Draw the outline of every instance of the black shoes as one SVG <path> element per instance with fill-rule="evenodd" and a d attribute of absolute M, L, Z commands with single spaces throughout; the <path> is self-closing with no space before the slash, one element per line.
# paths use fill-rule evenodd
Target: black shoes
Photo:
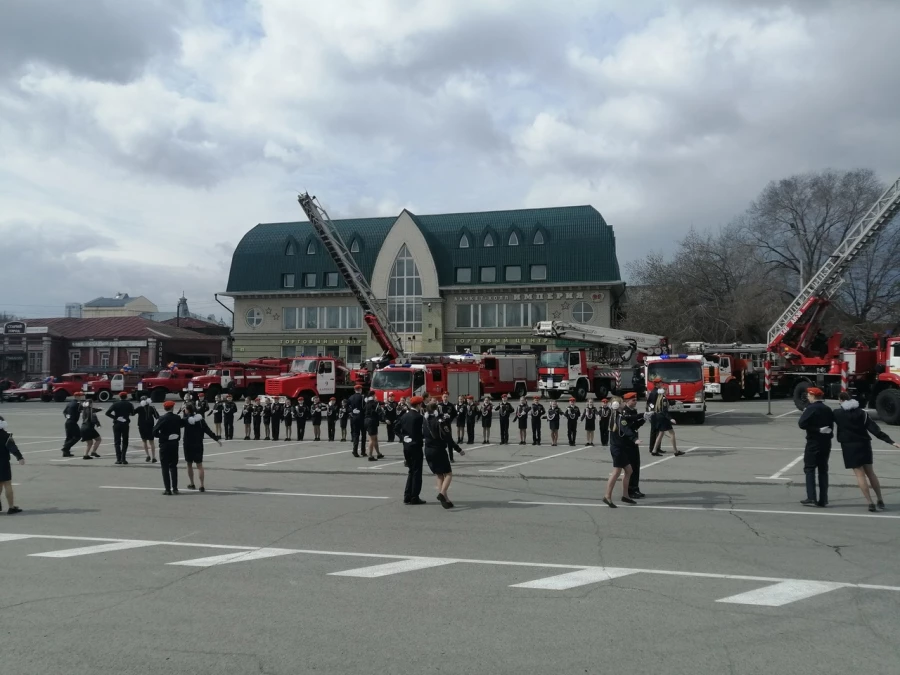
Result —
<path fill-rule="evenodd" d="M 187 489 L 191 490 L 195 490 L 196 488 L 194 484 L 189 484 L 188 486 L 187 484 Z"/>
<path fill-rule="evenodd" d="M 148 455 L 145 459 L 145 463 L 150 463 L 151 461 L 151 459 Z"/>
<path fill-rule="evenodd" d="M 645 494 L 638 490 L 637 491 L 631 492 L 629 496 L 634 499 L 641 499 L 645 498 Z"/>
<path fill-rule="evenodd" d="M 604 497 L 602 501 L 605 504 L 611 508 L 617 508 L 617 505 L 611 500 Z"/>
<path fill-rule="evenodd" d="M 419 505 L 426 504 L 426 501 L 419 498 L 415 498 L 415 499 L 408 501 L 404 500 L 404 504 L 407 505 Z"/>
<path fill-rule="evenodd" d="M 359 457 L 360 455 L 355 451 L 353 451 L 352 454 L 355 457 Z"/>
<path fill-rule="evenodd" d="M 174 495 L 178 495 L 180 494 L 178 489 L 173 487 L 172 492 Z"/>
<path fill-rule="evenodd" d="M 199 492 L 203 493 L 204 491 L 205 493 L 205 488 L 206 487 L 202 486 L 199 488 Z"/>
<path fill-rule="evenodd" d="M 11 515 L 15 514 L 23 512 L 22 511 L 22 509 L 16 506 L 11 506 L 7 511 L 7 515 Z"/>
<path fill-rule="evenodd" d="M 868 506 L 868 511 L 871 512 L 876 512 L 876 507 L 875 505 L 870 503 Z"/>
<path fill-rule="evenodd" d="M 823 502 L 819 502 L 815 500 L 810 499 L 806 499 L 799 502 L 803 505 L 809 507 L 825 508 L 826 504 Z"/>
<path fill-rule="evenodd" d="M 374 456 L 369 456 L 368 459 L 368 461 L 377 461 L 377 458 Z"/>
<path fill-rule="evenodd" d="M 128 462 L 127 461 L 123 459 L 121 462 L 122 465 L 128 465 Z"/>
<path fill-rule="evenodd" d="M 166 496 L 172 496 L 172 494 L 173 494 L 171 490 L 165 490 L 163 494 Z"/>
<path fill-rule="evenodd" d="M 380 452 L 376 454 L 377 459 L 383 459 L 384 457 L 384 455 Z"/>
<path fill-rule="evenodd" d="M 156 463 L 158 462 L 157 458 L 153 458 L 152 461 L 152 463 Z"/>
<path fill-rule="evenodd" d="M 633 505 L 637 503 L 636 501 L 629 497 L 622 497 L 621 500 L 624 503 Z"/>
<path fill-rule="evenodd" d="M 877 506 L 879 510 L 884 510 L 886 509 L 885 505 L 883 501 L 879 500 L 878 502 L 877 500 Z"/>
<path fill-rule="evenodd" d="M 91 458 L 91 456 L 89 455 L 84 455 L 83 458 L 85 460 L 90 460 Z"/>
<path fill-rule="evenodd" d="M 64 452 L 62 455 L 62 457 L 66 458 L 70 458 L 75 456 L 70 452 Z"/>
<path fill-rule="evenodd" d="M 100 458 L 101 456 L 101 455 L 95 452 L 91 452 L 93 453 L 90 453 L 90 456 L 97 458 Z"/>
<path fill-rule="evenodd" d="M 116 459 L 115 464 L 118 465 L 122 464 L 121 460 L 117 460 Z"/>

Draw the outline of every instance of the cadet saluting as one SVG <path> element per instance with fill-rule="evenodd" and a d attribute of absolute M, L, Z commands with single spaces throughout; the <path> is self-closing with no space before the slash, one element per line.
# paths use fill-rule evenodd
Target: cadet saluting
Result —
<path fill-rule="evenodd" d="M 804 470 L 806 477 L 807 498 L 801 501 L 804 506 L 825 508 L 828 502 L 828 463 L 831 450 L 831 441 L 833 433 L 834 417 L 833 411 L 820 400 L 824 397 L 824 392 L 816 387 L 810 387 L 807 391 L 809 404 L 798 419 L 798 426 L 806 432 L 806 443 L 804 455 Z M 818 472 L 818 500 L 816 493 L 816 476 Z"/>

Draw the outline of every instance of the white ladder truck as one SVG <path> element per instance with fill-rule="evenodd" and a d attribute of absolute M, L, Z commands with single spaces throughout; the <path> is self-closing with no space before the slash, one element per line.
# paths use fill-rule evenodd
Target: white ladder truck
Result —
<path fill-rule="evenodd" d="M 578 401 L 583 401 L 591 391 L 600 399 L 614 391 L 632 391 L 643 378 L 634 376 L 642 373 L 642 361 L 644 356 L 667 354 L 669 347 L 667 337 L 562 321 L 540 321 L 534 326 L 533 335 L 590 344 L 608 348 L 602 353 L 589 353 L 596 350 L 577 348 L 545 351 L 540 356 L 538 372 L 538 389 L 555 400 L 565 393 L 573 395 Z"/>
<path fill-rule="evenodd" d="M 380 363 L 401 359 L 405 356 L 401 340 L 398 334 L 392 329 L 386 313 L 376 298 L 364 275 L 356 264 L 351 252 L 325 210 L 314 196 L 304 193 L 298 196 L 298 202 L 338 269 L 347 285 L 358 301 L 363 311 L 363 319 L 383 352 Z"/>
<path fill-rule="evenodd" d="M 859 398 L 861 404 L 877 407 L 882 420 L 892 424 L 900 424 L 900 338 L 879 336 L 875 349 L 860 343 L 849 349 L 841 349 L 841 333 L 836 333 L 829 338 L 820 332 L 822 317 L 832 298 L 843 282 L 843 275 L 878 234 L 900 211 L 900 177 L 887 189 L 857 223 L 769 330 L 768 335 L 768 349 L 774 360 L 773 373 L 773 389 L 792 396 L 797 407 L 802 409 L 807 403 L 806 390 L 811 386 L 822 388 L 828 397 L 835 398 L 842 388 L 842 379 L 846 381 L 847 389 Z"/>

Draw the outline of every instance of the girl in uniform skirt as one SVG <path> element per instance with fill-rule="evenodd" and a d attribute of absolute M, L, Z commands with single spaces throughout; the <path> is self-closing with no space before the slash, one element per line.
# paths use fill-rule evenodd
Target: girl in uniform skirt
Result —
<path fill-rule="evenodd" d="M 221 436 L 221 428 L 223 417 L 224 404 L 222 395 L 217 395 L 214 400 L 214 403 L 212 408 L 215 431 L 215 435 Z"/>
<path fill-rule="evenodd" d="M 492 424 L 493 405 L 490 396 L 486 396 L 480 410 L 480 414 L 482 422 L 483 438 L 483 444 L 489 444 L 490 432 Z"/>
<path fill-rule="evenodd" d="M 136 412 L 138 429 L 146 455 L 145 463 L 157 463 L 155 440 L 152 432 L 155 421 L 160 417 L 158 412 L 146 396 L 142 396 Z"/>
<path fill-rule="evenodd" d="M 10 458 L 11 455 L 15 457 L 20 465 L 24 465 L 25 461 L 21 453 L 7 429 L 7 422 L 0 416 L 0 491 L 5 492 L 8 508 L 7 515 L 13 515 L 22 511 L 19 507 L 15 505 L 12 481 L 12 474 Z"/>
<path fill-rule="evenodd" d="M 449 459 L 445 435 L 437 410 L 437 404 L 433 402 L 427 406 L 423 427 L 423 445 L 425 460 L 436 479 L 437 497 L 443 508 L 448 509 L 453 508 L 454 504 L 449 499 L 448 490 L 452 480 L 452 469 Z M 465 454 L 461 449 L 460 454 Z"/>
<path fill-rule="evenodd" d="M 295 412 L 293 402 L 287 399 L 286 399 L 283 406 L 283 412 L 282 417 L 285 429 L 285 441 L 292 441 L 292 429 Z"/>
<path fill-rule="evenodd" d="M 93 408 L 91 401 L 88 401 L 83 404 L 81 429 L 81 439 L 85 444 L 85 452 L 83 459 L 87 460 L 101 457 L 97 451 L 102 440 L 97 429 L 101 426 L 96 413 L 100 410 Z"/>
<path fill-rule="evenodd" d="M 608 480 L 603 502 L 611 508 L 618 508 L 612 500 L 613 491 L 620 475 L 624 472 L 624 477 L 622 483 L 623 494 L 622 501 L 628 504 L 637 503 L 629 497 L 629 487 L 632 471 L 628 449 L 628 443 L 636 438 L 636 433 L 628 427 L 628 421 L 622 413 L 624 402 L 618 397 L 612 397 L 610 404 L 612 413 L 609 419 L 610 439 L 610 452 L 613 462 L 613 470 Z"/>
<path fill-rule="evenodd" d="M 243 407 L 240 416 L 240 420 L 243 422 L 245 430 L 245 436 L 244 440 L 250 440 L 251 427 L 252 421 L 252 409 L 250 399 L 245 399 Z"/>
<path fill-rule="evenodd" d="M 900 444 L 894 443 L 888 435 L 881 431 L 878 425 L 859 406 L 858 402 L 843 391 L 840 395 L 840 407 L 834 411 L 834 419 L 837 426 L 837 440 L 840 442 L 845 468 L 852 469 L 855 475 L 860 489 L 867 503 L 869 512 L 876 512 L 876 505 L 871 502 L 870 485 L 876 496 L 878 509 L 884 510 L 885 506 L 879 480 L 873 469 L 873 454 L 870 435 L 900 449 Z"/>
<path fill-rule="evenodd" d="M 659 393 L 656 399 L 654 409 L 654 417 L 658 433 L 657 434 L 655 443 L 650 453 L 651 455 L 660 456 L 664 454 L 661 448 L 663 437 L 667 434 L 670 436 L 675 456 L 680 456 L 686 453 L 678 451 L 673 425 L 676 423 L 669 415 L 669 402 L 664 393 Z"/>
<path fill-rule="evenodd" d="M 347 428 L 349 417 L 349 411 L 347 401 L 346 399 L 341 399 L 340 408 L 338 412 L 338 417 L 341 434 L 341 442 L 346 442 Z"/>
<path fill-rule="evenodd" d="M 266 399 L 265 404 L 264 402 L 262 413 L 265 436 L 264 440 L 270 440 L 270 431 L 273 412 L 272 404 L 270 399 Z"/>
<path fill-rule="evenodd" d="M 589 399 L 584 412 L 581 418 L 585 423 L 586 440 L 585 444 L 588 446 L 594 446 L 594 438 L 597 416 L 597 411 L 594 406 L 593 399 Z"/>
<path fill-rule="evenodd" d="M 558 441 L 560 420 L 561 414 L 556 400 L 552 400 L 547 414 L 548 424 L 551 434 L 551 445 L 556 447 Z"/>
<path fill-rule="evenodd" d="M 456 410 L 457 443 L 461 445 L 464 441 L 464 439 L 466 424 L 466 400 L 464 395 L 459 395 Z"/>
<path fill-rule="evenodd" d="M 520 400 L 515 413 L 518 424 L 520 439 L 519 445 L 526 445 L 526 438 L 528 426 L 529 412 L 529 407 L 526 398 L 523 396 Z"/>

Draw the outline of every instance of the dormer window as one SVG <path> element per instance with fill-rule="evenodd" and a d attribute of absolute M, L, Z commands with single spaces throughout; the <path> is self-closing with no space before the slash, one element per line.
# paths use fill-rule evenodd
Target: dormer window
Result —
<path fill-rule="evenodd" d="M 464 234 L 460 237 L 459 246 L 460 249 L 466 249 L 470 248 L 470 243 L 468 235 Z"/>
<path fill-rule="evenodd" d="M 508 242 L 508 246 L 518 246 L 519 244 L 519 240 L 518 236 L 516 232 L 512 232 L 510 235 Z"/>
<path fill-rule="evenodd" d="M 285 256 L 292 256 L 296 255 L 296 247 L 293 241 L 289 240 L 286 246 L 285 251 Z"/>
<path fill-rule="evenodd" d="M 544 245 L 545 241 L 543 233 L 539 230 L 535 233 L 533 241 L 533 245 Z"/>
<path fill-rule="evenodd" d="M 315 255 L 316 253 L 316 249 L 314 241 L 310 241 L 307 248 L 307 255 Z"/>
<path fill-rule="evenodd" d="M 360 249 L 359 240 L 355 237 L 351 243 L 350 252 L 352 253 L 356 253 L 360 252 Z"/>
<path fill-rule="evenodd" d="M 490 247 L 494 247 L 494 239 L 491 233 L 487 233 L 485 236 L 483 246 L 486 248 Z"/>

